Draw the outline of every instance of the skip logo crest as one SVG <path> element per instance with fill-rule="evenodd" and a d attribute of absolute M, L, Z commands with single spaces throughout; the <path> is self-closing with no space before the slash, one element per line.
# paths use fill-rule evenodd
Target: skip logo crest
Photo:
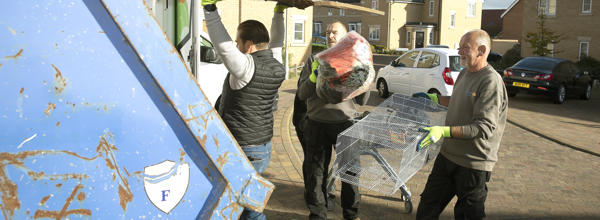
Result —
<path fill-rule="evenodd" d="M 144 168 L 144 186 L 146 194 L 153 205 L 163 212 L 167 214 L 175 208 L 182 199 L 186 192 L 189 184 L 189 180 L 190 168 L 188 163 L 181 163 L 181 164 L 168 160 L 154 165 L 148 166 Z"/>

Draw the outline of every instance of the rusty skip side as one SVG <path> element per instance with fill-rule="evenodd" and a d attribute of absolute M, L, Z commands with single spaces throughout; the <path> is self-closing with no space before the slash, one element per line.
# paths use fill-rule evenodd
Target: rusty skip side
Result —
<path fill-rule="evenodd" d="M 207 168 L 201 170 L 208 171 L 205 176 L 211 176 L 212 189 L 209 196 L 198 215 L 198 218 L 215 218 L 215 213 L 223 214 L 229 218 L 237 218 L 242 210 L 240 206 L 262 211 L 274 186 L 266 180 L 257 174 L 241 149 L 204 95 L 196 82 L 178 54 L 170 52 L 174 50 L 171 43 L 167 40 L 149 42 L 145 36 L 166 36 L 155 21 L 148 25 L 148 20 L 155 20 L 151 12 L 145 5 L 144 1 L 127 1 L 111 0 L 97 1 L 87 0 L 84 1 L 102 28 L 130 69 L 154 102 L 181 143 L 186 152 L 198 167 Z"/>

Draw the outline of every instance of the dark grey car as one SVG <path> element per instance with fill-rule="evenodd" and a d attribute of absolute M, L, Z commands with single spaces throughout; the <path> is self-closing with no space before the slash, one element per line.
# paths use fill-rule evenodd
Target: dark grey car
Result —
<path fill-rule="evenodd" d="M 539 93 L 552 96 L 555 103 L 562 104 L 565 100 L 567 95 L 572 96 L 576 95 L 585 100 L 589 100 L 591 96 L 592 84 L 592 80 L 588 72 L 580 70 L 575 63 L 564 59 L 545 57 L 526 57 L 511 67 L 507 68 L 504 73 L 503 79 L 507 88 L 508 95 L 512 97 L 516 96 L 519 91 L 526 91 L 535 93 Z"/>

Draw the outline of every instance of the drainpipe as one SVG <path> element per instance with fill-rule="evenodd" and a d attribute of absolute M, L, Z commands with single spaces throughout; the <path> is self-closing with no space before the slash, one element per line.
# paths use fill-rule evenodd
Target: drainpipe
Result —
<path fill-rule="evenodd" d="M 438 30 L 436 34 L 437 36 L 438 42 L 437 44 L 441 45 L 441 28 L 442 10 L 442 0 L 438 0 L 439 7 L 438 8 L 438 19 L 437 30 Z M 450 46 L 449 44 L 448 46 Z"/>
<path fill-rule="evenodd" d="M 192 0 L 191 5 L 191 11 L 192 23 L 190 24 L 191 30 L 192 43 L 191 50 L 192 55 L 191 56 L 192 60 L 190 60 L 192 72 L 194 76 L 198 77 L 198 69 L 200 62 L 200 58 L 201 54 L 200 53 L 201 35 L 200 31 L 202 27 L 203 21 L 204 20 L 200 17 L 200 13 L 203 13 L 203 8 L 201 4 Z"/>
<path fill-rule="evenodd" d="M 289 79 L 289 52 L 288 37 L 289 39 L 288 30 L 288 10 L 286 7 L 285 12 L 285 29 L 284 33 L 285 37 L 284 39 L 285 53 L 285 61 L 284 59 L 285 67 L 285 79 Z"/>
<path fill-rule="evenodd" d="M 391 18 L 392 20 L 391 13 L 391 9 L 393 2 L 394 1 L 389 1 L 388 4 L 388 10 L 387 15 L 386 13 L 388 23 L 387 32 L 387 39 L 386 41 L 388 49 L 392 49 L 390 47 L 390 41 L 392 33 L 391 26 Z M 400 45 L 400 42 L 398 42 L 398 45 Z M 399 38 L 400 40 L 400 35 Z"/>
<path fill-rule="evenodd" d="M 238 19 L 238 24 L 242 23 L 242 0 L 239 0 L 239 8 L 238 6 L 239 11 L 238 14 L 239 12 L 238 16 L 239 14 Z"/>

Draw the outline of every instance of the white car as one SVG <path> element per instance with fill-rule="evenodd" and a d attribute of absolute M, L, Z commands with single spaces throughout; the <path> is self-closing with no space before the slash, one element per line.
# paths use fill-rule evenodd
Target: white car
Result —
<path fill-rule="evenodd" d="M 380 69 L 377 75 L 376 87 L 380 96 L 386 98 L 391 93 L 397 93 L 409 96 L 417 92 L 437 93 L 438 95 L 451 96 L 454 83 L 457 78 L 462 67 L 460 65 L 460 57 L 457 50 L 442 48 L 417 48 L 409 51 L 397 58 L 390 64 Z"/>

